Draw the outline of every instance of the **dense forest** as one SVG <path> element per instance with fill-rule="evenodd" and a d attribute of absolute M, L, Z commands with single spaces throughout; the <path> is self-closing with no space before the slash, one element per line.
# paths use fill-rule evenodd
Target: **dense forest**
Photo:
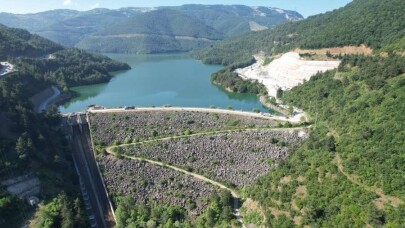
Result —
<path fill-rule="evenodd" d="M 264 208 L 275 208 L 286 212 L 286 216 L 268 219 L 269 226 L 286 222 L 292 224 L 293 217 L 301 217 L 303 224 L 318 227 L 328 227 L 339 224 L 343 227 L 357 226 L 362 228 L 368 224 L 374 226 L 401 227 L 405 222 L 405 195 L 404 142 L 405 134 L 403 109 L 405 111 L 405 58 L 394 55 L 386 57 L 345 56 L 339 69 L 314 76 L 310 81 L 287 92 L 283 100 L 288 103 L 304 109 L 317 121 L 310 138 L 306 143 L 295 151 L 291 157 L 249 189 L 247 195 L 260 202 Z M 305 185 L 305 196 L 298 197 L 297 189 L 302 189 Z M 287 183 L 282 180 L 286 177 L 292 180 Z M 351 181 L 343 172 L 353 176 Z"/>
<path fill-rule="evenodd" d="M 111 78 L 111 76 L 108 72 L 131 69 L 128 64 L 118 62 L 102 55 L 91 54 L 85 51 L 78 49 L 65 49 L 60 51 L 59 51 L 52 54 L 52 58 L 46 59 L 20 58 L 17 62 L 18 69 L 22 72 L 30 72 L 37 78 L 50 83 L 55 84 L 62 88 L 83 85 L 108 82 Z"/>
<path fill-rule="evenodd" d="M 0 119 L 1 123 L 0 136 L 0 176 L 1 180 L 32 173 L 39 179 L 41 187 L 40 197 L 42 204 L 37 211 L 28 205 L 23 198 L 10 195 L 2 185 L 0 189 L 0 226 L 17 227 L 31 219 L 31 227 L 87 227 L 87 221 L 86 214 L 80 199 L 77 174 L 74 169 L 70 146 L 64 134 L 59 128 L 61 117 L 56 107 L 52 107 L 40 114 L 35 113 L 29 98 L 53 84 L 68 90 L 72 86 L 107 81 L 111 77 L 108 72 L 112 71 L 128 69 L 128 65 L 116 62 L 104 56 L 91 54 L 77 49 L 64 49 L 60 46 L 50 41 L 22 30 L 0 26 L 0 42 L 3 48 L 0 53 L 3 58 L 14 64 L 17 71 L 10 73 L 0 78 Z M 51 57 L 43 57 L 51 53 Z"/>
<path fill-rule="evenodd" d="M 33 171 L 41 182 L 42 188 L 41 198 L 45 203 L 55 201 L 58 195 L 64 193 L 64 201 L 58 205 L 73 214 L 79 214 L 82 206 L 78 199 L 77 179 L 71 158 L 69 146 L 64 134 L 55 128 L 59 123 L 60 117 L 55 107 L 39 115 L 34 112 L 28 98 L 39 89 L 44 88 L 47 84 L 27 74 L 16 73 L 0 80 L 0 116 L 2 123 L 2 129 L 0 133 L 0 176 L 3 180 Z M 1 187 L 0 192 L 0 227 L 6 222 L 12 227 L 16 227 L 22 220 L 30 218 L 33 211 L 21 198 L 12 196 Z M 44 212 L 36 216 L 39 225 L 34 227 L 57 227 L 61 220 L 62 210 L 45 205 Z M 70 222 L 86 223 L 85 217 L 80 216 Z M 76 199 L 74 206 L 65 200 L 72 201 Z"/>
<path fill-rule="evenodd" d="M 405 5 L 402 0 L 387 0 L 383 1 L 375 0 L 355 0 L 344 7 L 327 13 L 310 17 L 305 20 L 294 22 L 290 22 L 265 31 L 255 32 L 226 40 L 210 46 L 194 53 L 195 57 L 202 60 L 206 63 L 228 65 L 238 63 L 245 63 L 251 61 L 252 55 L 262 52 L 269 55 L 285 52 L 297 48 L 318 48 L 365 44 L 376 51 L 380 50 L 385 51 L 395 51 L 400 52 L 405 50 L 405 44 L 404 40 L 405 32 Z"/>

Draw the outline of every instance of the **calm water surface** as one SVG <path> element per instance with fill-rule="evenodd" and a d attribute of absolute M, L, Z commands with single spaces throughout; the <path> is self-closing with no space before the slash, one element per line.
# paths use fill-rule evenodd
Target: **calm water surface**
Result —
<path fill-rule="evenodd" d="M 235 109 L 249 111 L 256 108 L 264 112 L 268 110 L 263 107 L 256 96 L 252 94 L 238 94 L 230 93 L 211 83 L 210 78 L 211 74 L 221 69 L 221 66 L 215 65 L 206 65 L 193 59 L 187 54 L 142 55 L 124 54 L 109 54 L 110 57 L 116 60 L 128 63 L 132 68 L 131 70 L 122 72 L 114 73 L 115 77 L 109 83 L 87 86 L 76 87 L 72 89 L 79 93 L 79 97 L 73 99 L 60 108 L 60 112 L 73 112 L 85 110 L 88 105 L 95 104 L 108 107 L 131 106 L 145 107 L 156 106 L 162 106 L 168 104 L 173 106 L 204 107 L 214 106 L 224 108 L 231 106 Z"/>

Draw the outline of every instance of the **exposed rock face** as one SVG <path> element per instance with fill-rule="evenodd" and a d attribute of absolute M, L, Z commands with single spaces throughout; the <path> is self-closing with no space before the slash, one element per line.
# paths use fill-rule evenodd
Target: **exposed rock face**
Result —
<path fill-rule="evenodd" d="M 309 80 L 314 75 L 319 72 L 324 72 L 338 67 L 341 61 L 319 61 L 301 60 L 298 52 L 289 52 L 274 60 L 270 64 L 263 66 L 263 61 L 259 61 L 252 65 L 245 68 L 236 69 L 235 72 L 241 77 L 248 80 L 256 80 L 260 83 L 264 84 L 266 87 L 270 96 L 276 97 L 278 88 L 282 88 L 284 90 L 288 90 L 304 82 L 304 80 Z"/>

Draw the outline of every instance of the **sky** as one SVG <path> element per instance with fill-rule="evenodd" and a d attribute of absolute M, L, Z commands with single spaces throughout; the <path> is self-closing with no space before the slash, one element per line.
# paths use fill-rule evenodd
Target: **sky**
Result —
<path fill-rule="evenodd" d="M 239 0 L 164 0 L 0 0 L 0 12 L 19 13 L 33 13 L 56 9 L 71 9 L 84 11 L 96 8 L 103 8 L 116 9 L 124 7 L 144 7 L 169 6 L 187 4 L 226 4 L 224 5 L 239 4 L 253 6 L 266 6 L 277 7 L 283 9 L 296 11 L 300 13 L 305 17 L 333 10 L 341 7 L 352 1 L 350 0 L 334 0 L 330 1 L 326 0 L 247 0 L 243 1 Z"/>

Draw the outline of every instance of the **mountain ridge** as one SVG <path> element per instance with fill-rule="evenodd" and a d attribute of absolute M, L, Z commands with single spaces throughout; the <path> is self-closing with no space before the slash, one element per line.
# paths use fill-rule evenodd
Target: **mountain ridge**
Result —
<path fill-rule="evenodd" d="M 267 55 L 271 55 L 286 52 L 297 48 L 312 49 L 334 47 L 338 47 L 350 45 L 358 46 L 363 44 L 375 50 L 380 50 L 389 49 L 391 44 L 398 51 L 405 50 L 405 14 L 403 14 L 405 7 L 401 0 L 392 0 L 380 1 L 372 0 L 368 1 L 360 0 L 350 2 L 346 6 L 333 11 L 309 17 L 305 20 L 283 24 L 268 30 L 248 33 L 234 38 L 229 38 L 225 40 L 199 51 L 195 52 L 195 56 L 207 63 L 216 63 L 225 65 L 250 61 L 253 55 L 263 52 Z"/>
<path fill-rule="evenodd" d="M 175 32 L 172 36 L 186 36 L 195 37 L 197 32 L 200 38 L 206 38 L 210 40 L 221 40 L 226 37 L 239 35 L 252 30 L 251 22 L 257 24 L 259 28 L 269 28 L 288 21 L 304 19 L 301 15 L 297 12 L 268 7 L 252 7 L 240 5 L 201 5 L 192 4 L 180 6 L 144 8 L 130 7 L 111 10 L 101 8 L 87 11 L 59 10 L 47 11 L 34 14 L 18 14 L 0 13 L 0 22 L 12 27 L 16 27 L 25 29 L 68 47 L 77 47 L 97 52 L 149 53 L 164 52 L 189 51 L 196 48 L 208 45 L 212 42 L 184 42 L 175 38 L 155 37 L 157 33 L 167 35 L 168 24 Z M 109 35 L 108 31 L 116 32 L 121 27 L 126 29 L 130 25 L 132 30 L 141 30 L 146 38 L 142 39 L 130 39 L 112 40 L 98 39 L 96 34 L 103 33 Z M 144 29 L 152 24 L 154 29 Z M 166 20 L 155 20 L 160 18 L 166 18 Z M 206 37 L 200 37 L 203 33 Z M 117 41 L 122 43 L 116 45 Z"/>

